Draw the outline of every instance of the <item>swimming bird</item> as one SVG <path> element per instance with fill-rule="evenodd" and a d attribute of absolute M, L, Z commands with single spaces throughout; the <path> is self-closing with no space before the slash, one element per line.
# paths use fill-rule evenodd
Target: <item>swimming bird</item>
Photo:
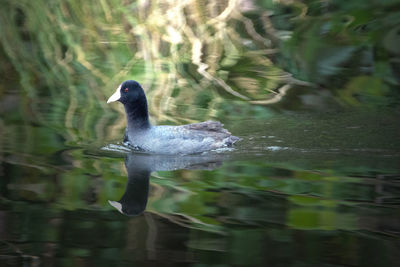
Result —
<path fill-rule="evenodd" d="M 108 99 L 107 103 L 118 101 L 124 105 L 127 121 L 127 125 L 124 138 L 124 143 L 138 150 L 159 154 L 194 154 L 226 147 L 230 147 L 241 138 L 232 135 L 228 130 L 224 129 L 222 123 L 215 121 L 208 121 L 178 126 L 170 126 L 164 125 L 158 126 L 150 124 L 149 120 L 147 100 L 145 93 L 141 85 L 137 82 L 133 80 L 127 80 L 120 85 L 112 96 Z"/>

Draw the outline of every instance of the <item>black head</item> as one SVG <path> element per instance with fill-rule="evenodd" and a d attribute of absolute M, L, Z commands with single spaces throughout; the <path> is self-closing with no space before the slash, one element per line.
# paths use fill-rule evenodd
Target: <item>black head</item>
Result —
<path fill-rule="evenodd" d="M 145 94 L 143 89 L 139 83 L 133 80 L 128 80 L 124 82 L 117 88 L 117 89 L 115 93 L 108 99 L 107 103 L 118 101 L 125 105 L 128 104 L 135 103 L 139 101 L 145 101 L 146 103 L 146 99 Z"/>
<path fill-rule="evenodd" d="M 128 137 L 133 130 L 134 129 L 141 129 L 150 127 L 149 121 L 148 114 L 147 102 L 145 94 L 143 89 L 139 83 L 135 81 L 131 80 L 127 80 L 120 85 L 112 96 L 108 99 L 107 103 L 118 101 L 124 105 L 127 117 L 128 127 Z"/>

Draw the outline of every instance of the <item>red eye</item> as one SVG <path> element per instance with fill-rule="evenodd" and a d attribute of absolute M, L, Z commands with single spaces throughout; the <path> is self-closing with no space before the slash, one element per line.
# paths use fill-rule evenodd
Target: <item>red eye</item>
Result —
<path fill-rule="evenodd" d="M 125 88 L 124 91 L 127 92 L 130 90 L 127 88 Z"/>

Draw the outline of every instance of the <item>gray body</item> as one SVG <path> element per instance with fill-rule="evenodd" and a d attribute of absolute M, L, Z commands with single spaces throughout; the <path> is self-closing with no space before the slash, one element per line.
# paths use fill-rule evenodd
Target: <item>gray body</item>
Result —
<path fill-rule="evenodd" d="M 223 128 L 223 124 L 215 121 L 207 121 L 205 122 L 197 123 L 179 126 L 151 126 L 143 129 L 133 128 L 136 126 L 130 126 L 128 121 L 128 126 L 125 135 L 124 141 L 137 149 L 154 153 L 167 154 L 192 154 L 232 146 L 232 144 L 241 139 L 235 136 L 232 136 L 230 132 Z"/>

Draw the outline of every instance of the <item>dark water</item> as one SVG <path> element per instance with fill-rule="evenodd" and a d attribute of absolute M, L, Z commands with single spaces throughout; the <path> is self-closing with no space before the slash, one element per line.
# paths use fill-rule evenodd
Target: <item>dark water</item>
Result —
<path fill-rule="evenodd" d="M 399 45 L 400 15 L 398 1 L 338 1 L 334 3 L 322 1 L 249 1 L 163 2 L 158 3 L 107 1 L 95 2 L 63 1 L 49 5 L 43 1 L 4 1 L 0 14 L 0 79 L 0 266 L 232 266 L 398 266 L 400 259 L 400 173 Z M 136 79 L 142 83 L 146 91 L 153 123 L 175 125 L 212 119 L 221 121 L 234 134 L 242 138 L 233 150 L 213 151 L 205 154 L 180 156 L 154 155 L 126 151 L 120 144 L 126 124 L 121 104 L 106 105 L 107 98 L 124 79 Z"/>

